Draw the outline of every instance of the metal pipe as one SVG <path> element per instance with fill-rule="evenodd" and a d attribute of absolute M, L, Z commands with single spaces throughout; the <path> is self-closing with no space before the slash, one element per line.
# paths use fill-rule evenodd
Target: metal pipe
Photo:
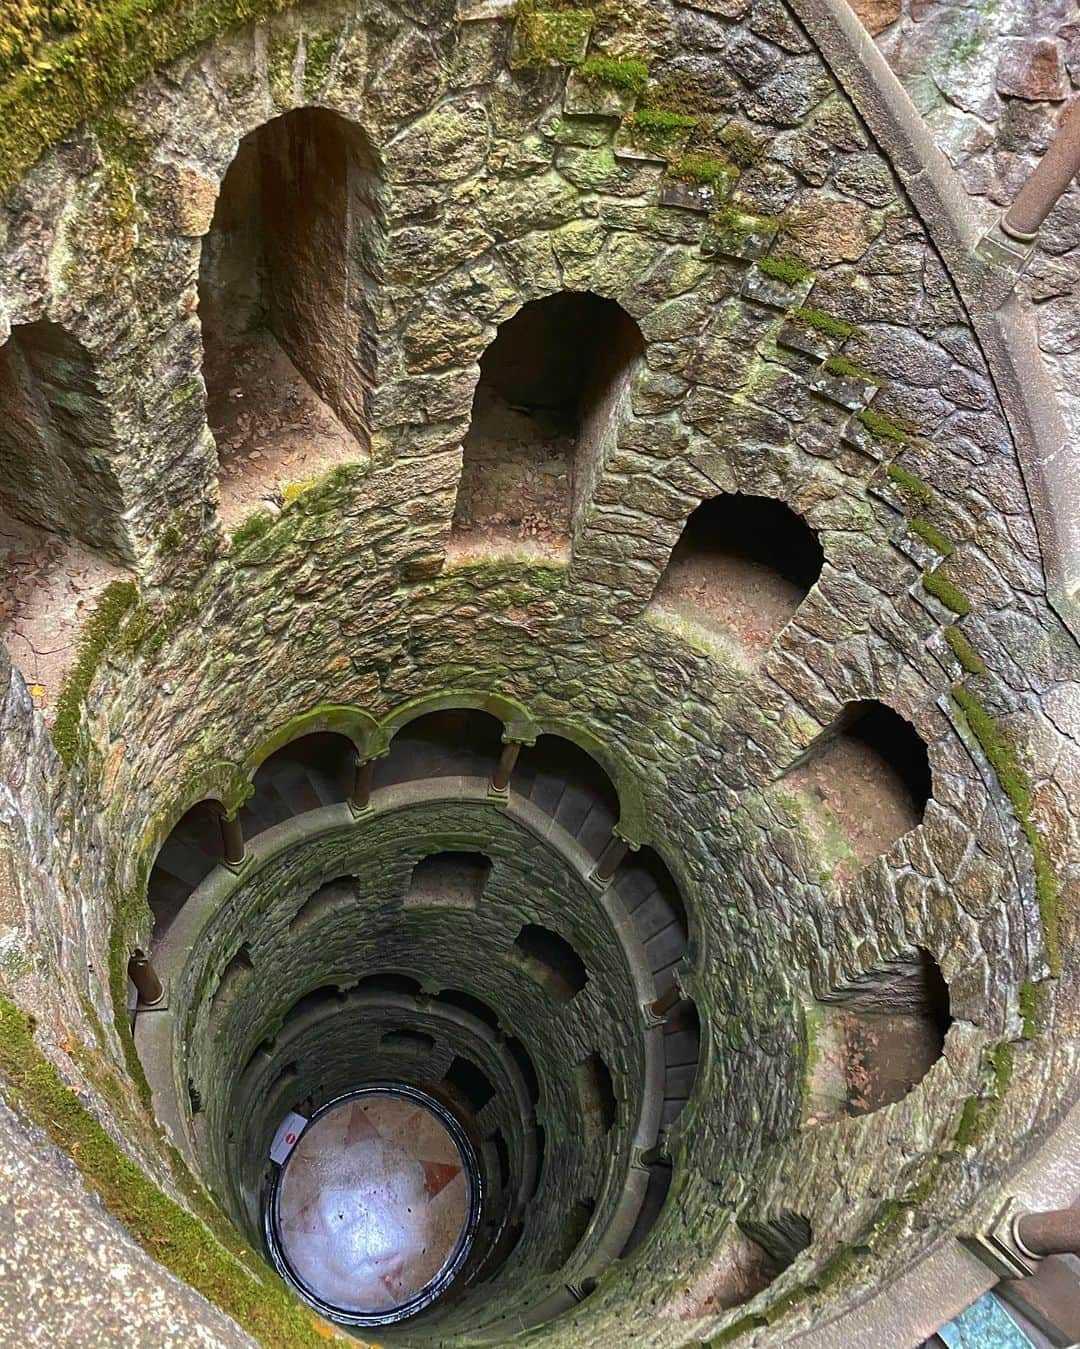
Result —
<path fill-rule="evenodd" d="M 1080 1207 L 1067 1209 L 1018 1214 L 1014 1220 L 1014 1233 L 1021 1248 L 1032 1255 L 1039 1257 L 1062 1254 L 1080 1254 Z"/>
<path fill-rule="evenodd" d="M 348 804 L 353 813 L 358 814 L 368 807 L 370 800 L 373 782 L 374 760 L 370 759 L 362 762 L 358 758 L 355 764 L 352 788 L 348 800 Z"/>
<path fill-rule="evenodd" d="M 511 777 L 522 747 L 522 743 L 517 741 L 509 741 L 503 745 L 499 760 L 493 772 L 491 784 L 493 790 L 501 792 L 507 791 Z"/>
<path fill-rule="evenodd" d="M 164 997 L 164 988 L 148 956 L 140 949 L 136 948 L 129 959 L 128 966 L 128 975 L 137 990 L 140 1004 L 144 1007 L 152 1007 L 160 1003 Z"/>
<path fill-rule="evenodd" d="M 628 845 L 614 833 L 597 861 L 593 874 L 595 879 L 602 882 L 609 881 L 629 850 Z"/>
<path fill-rule="evenodd" d="M 245 859 L 245 843 L 242 826 L 237 816 L 230 817 L 224 813 L 220 816 L 225 865 L 234 867 L 241 865 Z"/>
<path fill-rule="evenodd" d="M 1041 225 L 1080 170 L 1080 96 L 1069 104 L 1059 122 L 1054 139 L 1027 180 L 1001 221 L 1001 228 L 1007 235 L 1029 243 L 1035 238 Z"/>

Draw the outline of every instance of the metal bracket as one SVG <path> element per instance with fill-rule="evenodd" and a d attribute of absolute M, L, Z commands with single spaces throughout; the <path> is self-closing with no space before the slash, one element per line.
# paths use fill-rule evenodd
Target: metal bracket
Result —
<path fill-rule="evenodd" d="M 962 1238 L 964 1244 L 1001 1279 L 1027 1278 L 1036 1272 L 1042 1258 L 1034 1255 L 1019 1242 L 1015 1230 L 1015 1220 L 1022 1210 L 1017 1199 L 1011 1196 L 1005 1203 L 985 1231 Z"/>

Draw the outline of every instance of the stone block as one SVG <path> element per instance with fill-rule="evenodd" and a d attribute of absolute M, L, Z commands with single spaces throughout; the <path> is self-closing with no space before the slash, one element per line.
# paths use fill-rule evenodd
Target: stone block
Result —
<path fill-rule="evenodd" d="M 998 62 L 994 87 L 1001 96 L 1022 98 L 1031 101 L 1057 101 L 1065 98 L 1068 91 L 1061 43 L 1047 38 L 1007 39 L 1002 43 L 1003 50 Z"/>

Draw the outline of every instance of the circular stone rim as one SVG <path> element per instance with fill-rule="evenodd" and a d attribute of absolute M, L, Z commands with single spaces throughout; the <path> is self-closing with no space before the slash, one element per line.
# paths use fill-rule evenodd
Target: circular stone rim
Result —
<path fill-rule="evenodd" d="M 285 1163 L 277 1165 L 264 1211 L 264 1233 L 275 1269 L 298 1294 L 328 1320 L 346 1325 L 375 1326 L 392 1324 L 416 1315 L 440 1297 L 457 1275 L 470 1252 L 479 1222 L 482 1196 L 482 1187 L 475 1151 L 461 1123 L 447 1107 L 426 1092 L 406 1084 L 382 1081 L 351 1090 L 333 1098 L 315 1112 L 306 1123 Z M 348 1102 L 371 1097 L 411 1100 L 430 1112 L 446 1130 L 461 1155 L 466 1182 L 465 1219 L 453 1250 L 435 1277 L 407 1301 L 385 1311 L 368 1313 L 346 1310 L 324 1299 L 292 1269 L 278 1234 L 278 1212 L 282 1182 L 289 1161 L 307 1132 L 321 1118 Z"/>

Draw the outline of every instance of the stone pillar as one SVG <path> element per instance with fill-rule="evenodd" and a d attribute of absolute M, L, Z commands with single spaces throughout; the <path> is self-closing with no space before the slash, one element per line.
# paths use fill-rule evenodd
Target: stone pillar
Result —
<path fill-rule="evenodd" d="M 348 799 L 348 806 L 354 815 L 360 814 L 369 806 L 373 780 L 374 760 L 361 761 L 358 755 L 355 763 L 352 787 Z"/>
<path fill-rule="evenodd" d="M 246 849 L 242 826 L 237 816 L 232 816 L 222 813 L 220 819 L 223 844 L 225 865 L 234 868 L 242 866 L 246 857 Z"/>
<path fill-rule="evenodd" d="M 522 741 L 508 741 L 503 745 L 499 760 L 493 772 L 491 783 L 492 791 L 504 792 L 508 790 L 510 779 L 522 748 Z"/>
<path fill-rule="evenodd" d="M 609 882 L 629 850 L 629 845 L 613 833 L 596 864 L 592 877 L 596 882 Z"/>
<path fill-rule="evenodd" d="M 128 961 L 128 975 L 137 990 L 140 1005 L 148 1008 L 160 1004 L 164 997 L 164 988 L 148 956 L 140 949 L 136 948 Z"/>

